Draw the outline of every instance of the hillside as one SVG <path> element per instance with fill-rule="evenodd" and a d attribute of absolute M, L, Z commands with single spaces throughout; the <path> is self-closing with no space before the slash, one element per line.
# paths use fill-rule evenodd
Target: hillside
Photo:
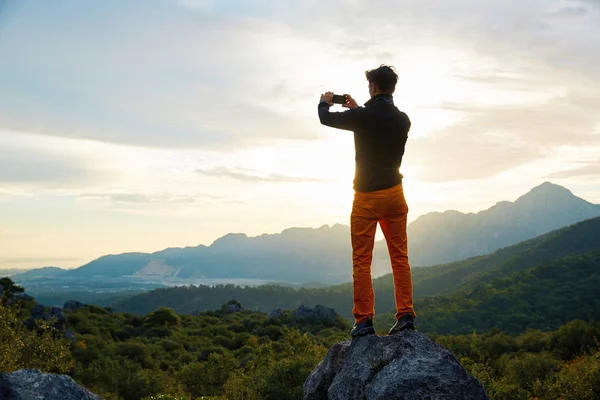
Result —
<path fill-rule="evenodd" d="M 496 277 L 486 282 L 479 281 L 450 294 L 425 298 L 414 302 L 418 315 L 418 329 L 425 332 L 434 332 L 438 334 L 466 334 L 474 332 L 485 332 L 495 328 L 511 334 L 518 334 L 529 329 L 552 330 L 573 319 L 588 321 L 598 321 L 600 317 L 600 248 L 586 254 L 566 257 L 544 262 L 538 266 L 514 273 L 506 277 Z M 378 323 L 382 326 L 393 324 L 395 317 L 391 314 L 387 314 L 380 317 Z"/>
<path fill-rule="evenodd" d="M 575 196 L 567 189 L 560 186 L 545 182 L 513 202 L 503 201 L 488 209 L 477 213 L 464 214 L 457 211 L 449 211 L 442 213 L 431 213 L 420 217 L 409 226 L 409 252 L 412 264 L 416 266 L 426 266 L 446 263 L 492 252 L 497 249 L 506 247 L 580 221 L 600 216 L 600 205 L 595 205 Z"/>
<path fill-rule="evenodd" d="M 471 282 L 486 284 L 499 277 L 510 277 L 513 273 L 536 267 L 541 263 L 572 255 L 584 254 L 596 249 L 600 249 L 600 218 L 595 218 L 498 251 L 490 255 L 477 257 L 445 265 L 413 269 L 414 295 L 416 299 L 452 291 Z M 146 313 L 159 306 L 171 307 L 182 313 L 190 313 L 196 310 L 208 310 L 216 307 L 228 298 L 236 298 L 252 309 L 267 312 L 276 308 L 289 308 L 304 304 L 310 305 L 323 304 L 333 308 L 346 318 L 351 318 L 352 298 L 352 284 L 344 284 L 325 288 L 311 289 L 295 289 L 270 285 L 251 288 L 247 288 L 231 285 L 169 288 L 159 289 L 116 302 L 114 305 L 117 310 L 138 313 Z M 374 280 L 377 313 L 383 313 L 394 309 L 391 274 Z"/>
<path fill-rule="evenodd" d="M 56 267 L 43 267 L 29 270 L 24 272 L 17 273 L 12 275 L 12 279 L 16 281 L 22 281 L 40 279 L 55 278 L 61 276 L 67 270 Z"/>

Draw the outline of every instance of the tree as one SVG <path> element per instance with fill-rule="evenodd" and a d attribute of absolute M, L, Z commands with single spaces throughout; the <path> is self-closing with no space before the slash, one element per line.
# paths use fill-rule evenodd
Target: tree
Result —
<path fill-rule="evenodd" d="M 11 279 L 7 277 L 2 277 L 4 278 L 0 278 L 0 287 L 3 289 L 0 293 L 0 298 L 10 299 L 14 297 L 18 293 L 23 293 L 25 289 L 15 284 Z"/>
<path fill-rule="evenodd" d="M 172 327 L 180 325 L 180 318 L 175 314 L 174 310 L 166 307 L 161 307 L 155 311 L 150 313 L 143 323 L 147 326 L 151 328 L 156 327 Z"/>

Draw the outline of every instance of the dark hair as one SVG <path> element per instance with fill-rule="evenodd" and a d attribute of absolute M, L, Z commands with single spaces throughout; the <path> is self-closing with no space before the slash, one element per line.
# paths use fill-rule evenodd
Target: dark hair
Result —
<path fill-rule="evenodd" d="M 366 77 L 369 82 L 375 84 L 380 91 L 390 94 L 394 92 L 396 84 L 398 80 L 398 76 L 393 67 L 382 64 L 379 68 L 369 70 L 365 72 Z"/>

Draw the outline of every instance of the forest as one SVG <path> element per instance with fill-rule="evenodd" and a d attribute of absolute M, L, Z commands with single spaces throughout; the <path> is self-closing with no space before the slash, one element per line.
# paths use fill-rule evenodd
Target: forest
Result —
<path fill-rule="evenodd" d="M 289 310 L 271 319 L 264 313 L 243 309 L 243 305 L 232 299 L 215 310 L 186 315 L 177 314 L 170 308 L 159 308 L 145 315 L 115 312 L 109 307 L 86 305 L 74 310 L 65 311 L 66 321 L 62 326 L 51 320 L 40 320 L 31 328 L 25 322 L 35 304 L 34 300 L 21 300 L 16 296 L 21 289 L 6 277 L 0 281 L 3 288 L 0 306 L 0 371 L 12 371 L 22 368 L 38 368 L 43 371 L 69 374 L 79 383 L 106 399 L 140 400 L 161 399 L 302 399 L 302 383 L 333 343 L 348 339 L 350 326 L 343 318 L 296 318 Z M 492 399 L 595 399 L 600 397 L 600 323 L 575 319 L 551 331 L 529 329 L 518 335 L 510 335 L 496 328 L 480 333 L 476 331 L 461 335 L 447 335 L 431 332 L 429 337 L 450 349 L 468 371 L 483 383 Z"/>

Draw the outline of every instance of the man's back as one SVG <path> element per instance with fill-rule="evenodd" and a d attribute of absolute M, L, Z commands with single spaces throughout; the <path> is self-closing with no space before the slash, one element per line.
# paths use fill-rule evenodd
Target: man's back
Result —
<path fill-rule="evenodd" d="M 354 183 L 354 189 L 358 192 L 368 192 L 386 189 L 396 185 L 402 182 L 402 176 L 399 172 L 411 123 L 407 115 L 396 108 L 391 95 L 380 94 L 374 97 L 363 106 L 340 113 L 330 113 L 327 104 L 321 104 L 319 108 L 319 115 L 322 123 L 327 126 L 354 131 L 354 137 L 356 153 L 356 165 Z"/>
<path fill-rule="evenodd" d="M 402 182 L 402 176 L 399 171 L 401 165 L 410 126 L 410 121 L 407 115 L 396 108 L 393 104 L 391 96 L 380 95 L 375 97 L 363 107 L 363 117 L 360 125 L 354 132 L 354 137 L 356 153 L 356 166 L 354 184 L 355 191 L 367 192 L 387 189 Z"/>

